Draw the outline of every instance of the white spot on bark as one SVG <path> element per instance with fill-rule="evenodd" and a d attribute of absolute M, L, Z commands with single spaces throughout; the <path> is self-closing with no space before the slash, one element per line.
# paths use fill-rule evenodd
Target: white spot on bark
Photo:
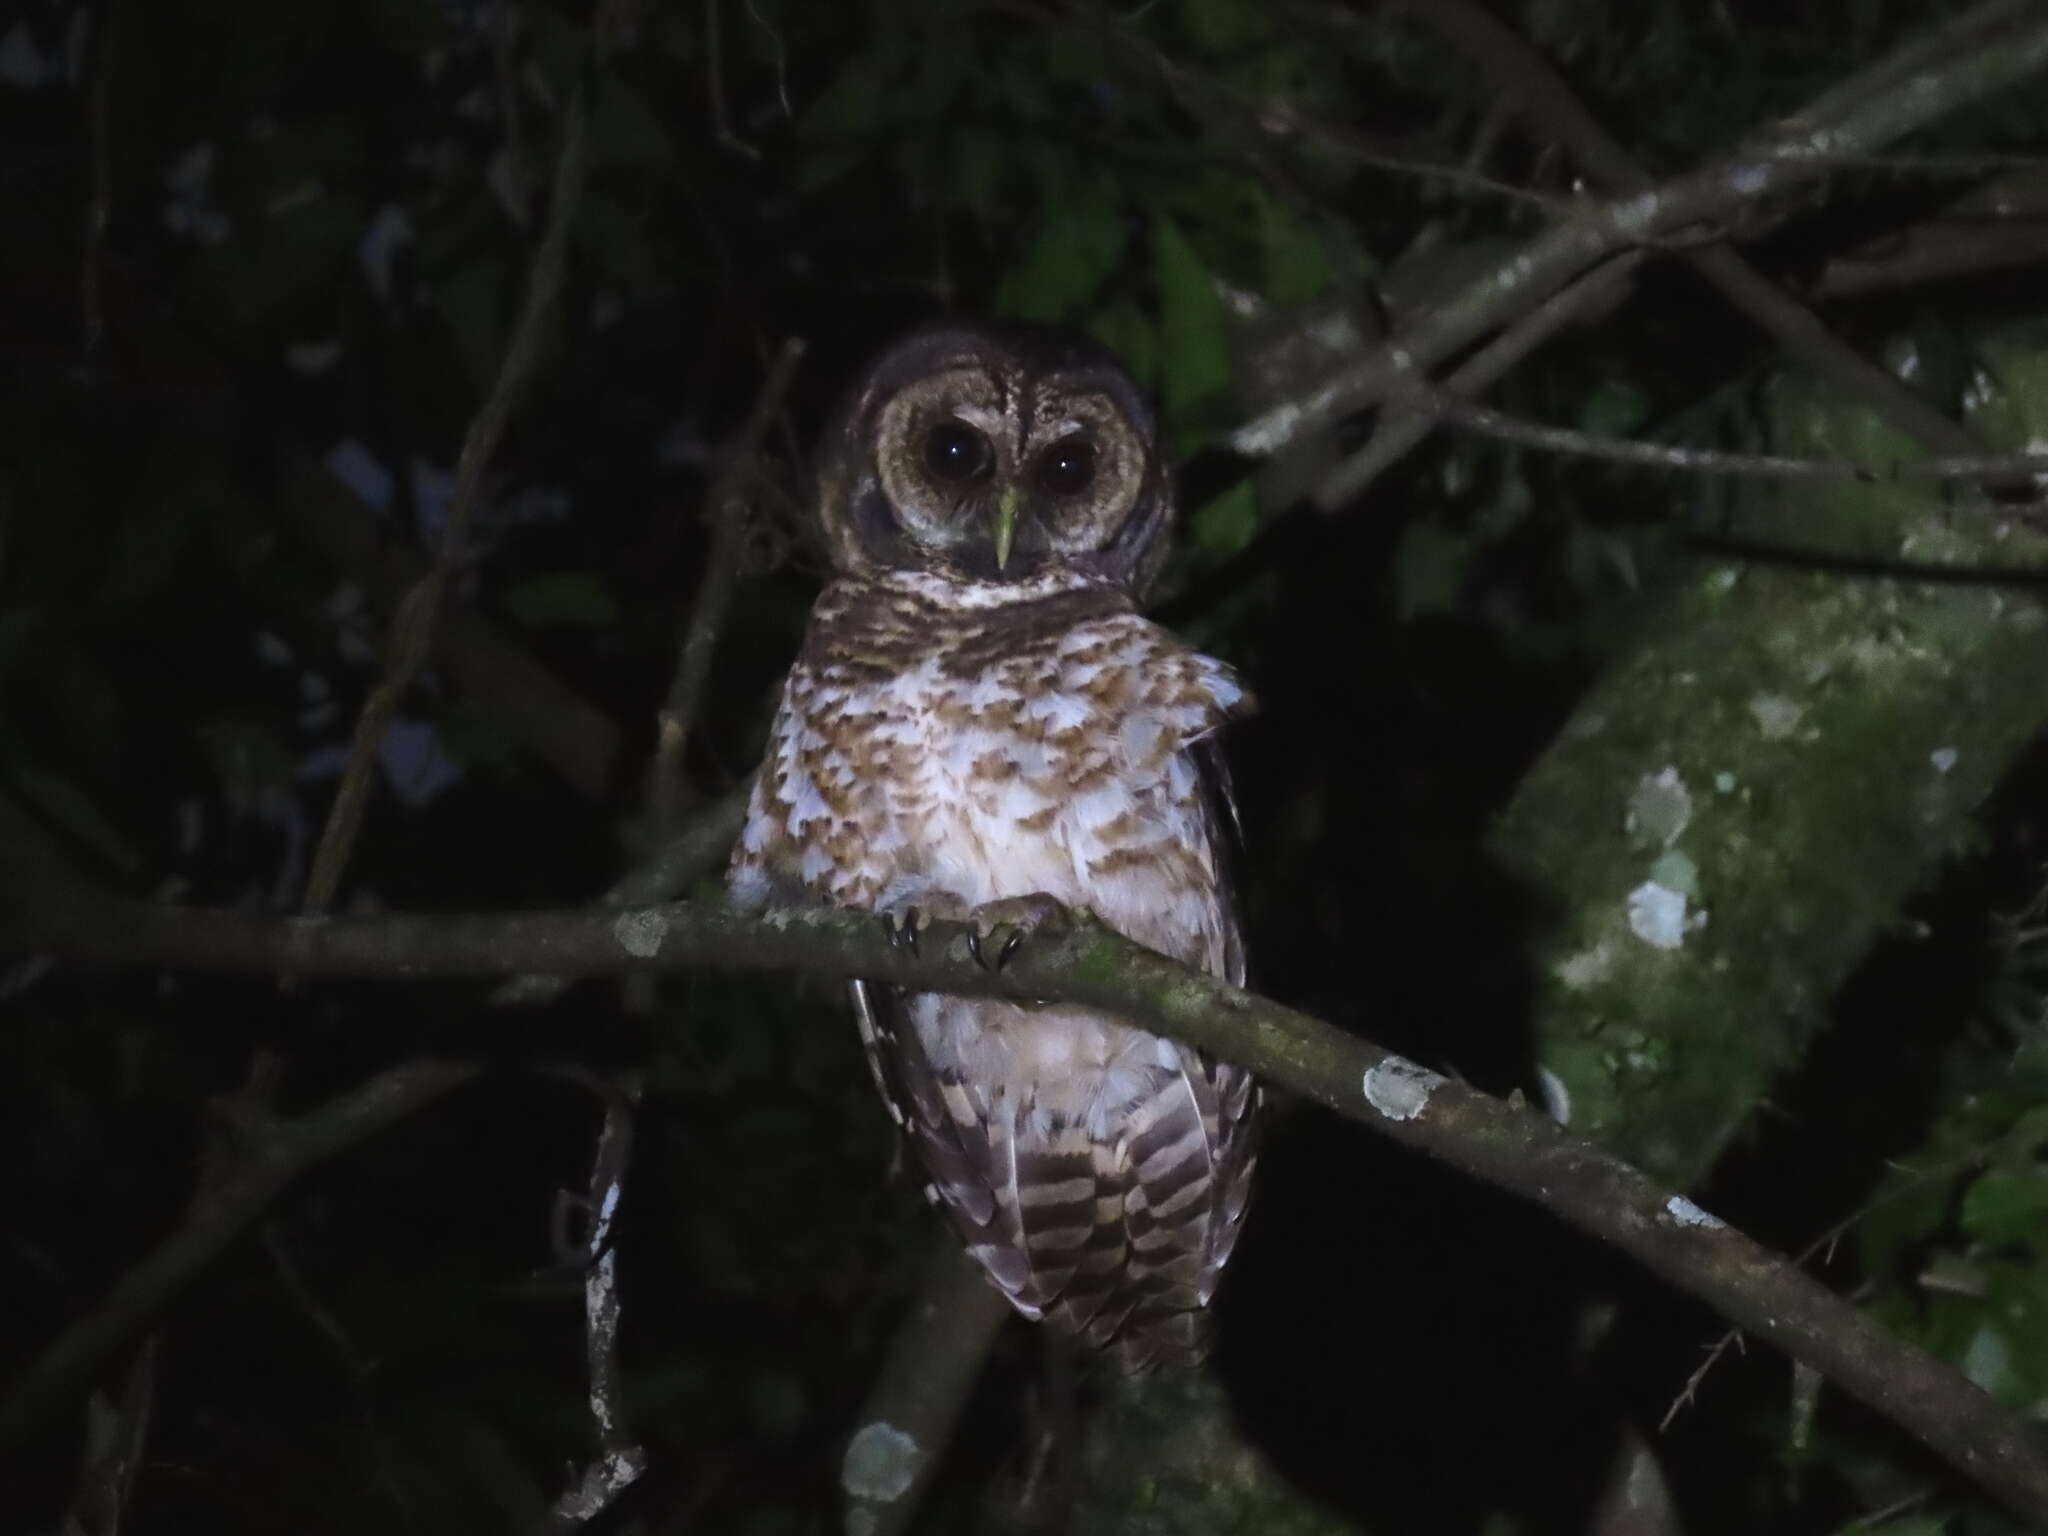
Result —
<path fill-rule="evenodd" d="M 1265 457 L 1292 440 L 1302 415 L 1301 407 L 1291 403 L 1282 405 L 1240 428 L 1232 435 L 1231 446 L 1237 452 L 1254 457 Z"/>
<path fill-rule="evenodd" d="M 1740 196 L 1749 197 L 1761 193 L 1768 184 L 1769 168 L 1764 164 L 1752 161 L 1739 164 L 1730 170 L 1728 180 L 1731 190 Z"/>
<path fill-rule="evenodd" d="M 1959 752 L 1954 747 L 1944 747 L 1931 752 L 1929 760 L 1937 774 L 1946 775 L 1954 769 L 1959 760 Z"/>
<path fill-rule="evenodd" d="M 1654 774 L 1646 774 L 1639 781 L 1628 802 L 1625 827 L 1630 835 L 1649 845 L 1668 847 L 1683 833 L 1691 819 L 1693 804 L 1691 795 L 1678 769 L 1671 764 Z"/>
<path fill-rule="evenodd" d="M 1781 694 L 1757 694 L 1749 700 L 1748 707 L 1764 739 L 1768 741 L 1778 741 L 1790 738 L 1798 730 L 1805 713 L 1805 706 Z"/>
<path fill-rule="evenodd" d="M 641 910 L 622 913 L 612 926 L 613 936 L 625 951 L 639 958 L 651 958 L 658 953 L 668 930 L 667 920 L 657 911 Z"/>
<path fill-rule="evenodd" d="M 1669 1218 L 1679 1226 L 1711 1230 L 1724 1228 L 1726 1224 L 1682 1195 L 1673 1195 L 1667 1200 L 1664 1209 Z"/>
<path fill-rule="evenodd" d="M 1672 950 L 1681 947 L 1686 929 L 1687 898 L 1683 892 L 1670 889 L 1653 881 L 1646 881 L 1628 894 L 1627 915 L 1630 930 L 1645 942 L 1659 949 Z"/>
<path fill-rule="evenodd" d="M 1571 1097 L 1568 1087 L 1559 1076 L 1546 1067 L 1537 1066 L 1537 1085 L 1545 1112 L 1560 1126 L 1569 1126 L 1571 1109 Z"/>
<path fill-rule="evenodd" d="M 900 1498 L 910 1487 L 924 1453 L 915 1437 L 885 1421 L 876 1420 L 865 1425 L 849 1441 L 842 1466 L 842 1488 L 853 1498 L 888 1503 Z"/>
<path fill-rule="evenodd" d="M 1655 191 L 1645 191 L 1616 205 L 1613 214 L 1614 228 L 1630 238 L 1642 238 L 1653 232 L 1654 221 L 1659 213 L 1661 200 Z"/>
<path fill-rule="evenodd" d="M 1583 990 L 1604 981 L 1610 973 L 1617 956 L 1614 946 L 1603 940 L 1593 946 L 1567 957 L 1555 966 L 1554 973 L 1565 986 L 1573 990 Z"/>
<path fill-rule="evenodd" d="M 1364 1097 L 1373 1108 L 1389 1119 L 1406 1122 L 1421 1114 L 1434 1090 L 1446 1081 L 1444 1077 L 1400 1056 L 1390 1054 L 1363 1074 Z"/>

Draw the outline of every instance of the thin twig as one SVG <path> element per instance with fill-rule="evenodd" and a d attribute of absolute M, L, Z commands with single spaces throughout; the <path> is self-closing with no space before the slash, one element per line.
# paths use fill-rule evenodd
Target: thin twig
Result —
<path fill-rule="evenodd" d="M 487 466 L 534 372 L 560 293 L 571 225 L 581 193 L 586 161 L 586 92 L 580 86 L 572 95 L 564 115 L 563 140 L 556 167 L 546 230 L 530 271 L 525 300 L 489 395 L 469 427 L 458 462 L 456 483 L 440 548 L 432 566 L 405 594 L 393 615 L 383 676 L 369 692 L 357 719 L 348 760 L 315 855 L 303 908 L 311 914 L 329 909 L 359 832 L 376 760 L 390 719 L 430 655 L 440 604 L 457 566 Z"/>
<path fill-rule="evenodd" d="M 553 1512 L 553 1530 L 575 1530 L 598 1515 L 639 1478 L 646 1466 L 646 1453 L 627 1431 L 617 1346 L 621 1318 L 613 1232 L 630 1158 L 634 1114 L 642 1087 L 637 1077 L 629 1076 L 616 1083 L 603 1085 L 604 1114 L 589 1182 L 584 1260 L 585 1329 L 589 1403 L 600 1452 L 558 1499 Z"/>
<path fill-rule="evenodd" d="M 1231 444 L 1240 453 L 1263 457 L 1347 414 L 1399 390 L 1449 355 L 1539 304 L 1589 266 L 1621 247 L 1649 245 L 1683 230 L 1712 225 L 1825 174 L 1819 153 L 1866 152 L 2027 76 L 2048 62 L 2048 13 L 2007 0 L 1990 0 L 1933 34 L 1946 55 L 1940 69 L 1917 77 L 1913 91 L 1878 92 L 1826 113 L 1812 107 L 1788 124 L 1775 124 L 1731 154 L 1676 179 L 1636 193 L 1592 202 L 1520 247 L 1448 302 L 1300 398 L 1270 408 L 1232 433 Z"/>
<path fill-rule="evenodd" d="M 654 904 L 676 898 L 725 860 L 744 823 L 752 786 L 751 777 L 697 811 L 687 825 L 635 865 L 594 904 L 600 908 L 616 908 Z M 574 978 L 556 974 L 530 973 L 511 977 L 491 993 L 491 1006 L 530 1006 L 552 1002 L 568 989 Z"/>
<path fill-rule="evenodd" d="M 248 1130 L 261 1144 L 245 1153 L 204 1202 L 195 1200 L 179 1229 L 123 1274 L 102 1298 L 12 1378 L 0 1399 L 0 1447 L 16 1442 L 88 1381 L 108 1355 L 135 1337 L 259 1218 L 301 1173 L 331 1159 L 476 1076 L 480 1069 L 470 1063 L 422 1060 L 395 1067 L 301 1115 Z"/>
<path fill-rule="evenodd" d="M 1792 355 L 1876 409 L 1901 430 L 1940 453 L 1970 453 L 1978 446 L 1967 431 L 1838 338 L 1810 311 L 1768 279 L 1726 242 L 1679 246 L 1675 254 Z M 1470 56 L 1508 99 L 1518 102 L 1535 128 L 1568 148 L 1598 185 L 1613 193 L 1638 193 L 1653 185 L 1649 173 L 1594 117 L 1547 58 L 1476 0 L 1411 0 L 1406 8 Z"/>
<path fill-rule="evenodd" d="M 1645 252 L 1626 252 L 1594 268 L 1507 327 L 1446 378 L 1441 394 L 1457 399 L 1474 397 L 1546 342 L 1563 331 L 1606 314 L 1626 297 Z M 1390 403 L 1365 445 L 1319 482 L 1310 495 L 1316 507 L 1332 513 L 1349 504 L 1428 435 L 1440 413 Z"/>
<path fill-rule="evenodd" d="M 100 14 L 94 69 L 86 106 L 91 185 L 83 222 L 80 276 L 81 346 L 88 364 L 92 362 L 103 343 L 106 329 L 105 292 L 106 240 L 112 212 L 114 163 L 113 138 L 114 90 L 121 43 L 124 0 L 107 0 Z"/>
<path fill-rule="evenodd" d="M 746 485 L 763 437 L 776 417 L 805 345 L 794 337 L 781 347 L 706 502 L 711 540 L 690 621 L 657 722 L 657 743 L 649 769 L 647 796 L 653 837 L 666 840 L 675 825 L 682 779 L 682 757 L 708 681 L 713 652 L 725 622 L 746 544 Z"/>
<path fill-rule="evenodd" d="M 750 160 L 758 161 L 763 157 L 759 150 L 738 137 L 732 130 L 728 115 L 723 79 L 723 50 L 720 11 L 721 0 L 703 0 L 703 20 L 706 55 L 706 83 L 711 125 L 716 142 Z"/>
<path fill-rule="evenodd" d="M 156 1398 L 156 1373 L 161 1344 L 161 1334 L 152 1333 L 137 1347 L 126 1374 L 119 1402 L 110 1402 L 104 1393 L 95 1391 L 88 1402 L 86 1446 L 79 1486 L 64 1522 L 65 1536 L 117 1536 L 143 1457 Z"/>
<path fill-rule="evenodd" d="M 1895 461 L 1876 467 L 1843 460 L 1729 452 L 1599 436 L 1572 429 L 1535 423 L 1455 397 L 1432 385 L 1416 387 L 1405 397 L 1418 403 L 1412 408 L 1450 424 L 1492 438 L 1547 452 L 1625 465 L 1722 476 L 1873 483 L 1946 480 L 2009 481 L 2028 476 L 2048 476 L 2048 451 L 1999 455 L 1962 455 Z"/>
<path fill-rule="evenodd" d="M 443 592 L 432 639 L 434 664 L 578 794 L 588 800 L 603 801 L 614 787 L 627 751 L 622 731 L 610 715 L 568 685 L 516 636 L 493 622 L 457 594 Z M 366 590 L 373 605 L 391 609 L 428 574 L 429 564 L 417 551 L 383 535 L 360 501 L 330 474 L 302 454 L 287 457 L 281 507 L 304 542 L 340 576 Z"/>

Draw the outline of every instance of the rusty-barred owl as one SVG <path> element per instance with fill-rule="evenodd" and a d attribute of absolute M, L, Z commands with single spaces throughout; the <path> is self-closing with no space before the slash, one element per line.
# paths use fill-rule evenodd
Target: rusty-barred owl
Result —
<path fill-rule="evenodd" d="M 1247 700 L 1229 670 L 1138 615 L 1134 597 L 1157 567 L 1171 515 L 1170 489 L 1150 414 L 1125 370 L 1094 345 L 1045 332 L 952 327 L 915 332 L 881 357 L 856 385 L 820 450 L 820 513 L 834 568 L 786 686 L 730 877 L 740 901 L 813 901 L 878 911 L 913 939 L 921 915 L 967 918 L 983 930 L 983 962 L 994 965 L 1052 899 L 1088 910 L 1129 937 L 1237 984 L 1245 967 L 1222 854 L 1231 813 L 1212 736 Z M 1207 1304 L 1238 1234 L 1248 1197 L 1256 1088 L 1246 1072 L 1092 1010 L 855 985 L 852 996 L 875 1079 L 974 1257 L 1018 1310 L 1115 1349 L 1127 1368 L 1202 1354 Z"/>

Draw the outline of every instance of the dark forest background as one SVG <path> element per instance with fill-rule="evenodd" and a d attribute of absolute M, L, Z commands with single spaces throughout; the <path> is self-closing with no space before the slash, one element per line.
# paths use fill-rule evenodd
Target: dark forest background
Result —
<path fill-rule="evenodd" d="M 1506 0 L 1486 10 L 1528 54 L 1490 60 L 1436 8 L 1231 0 L 1079 1 L 21 0 L 0 25 L 0 801 L 87 877 L 131 896 L 280 913 L 299 909 L 360 712 L 389 672 L 393 609 L 443 547 L 463 443 L 493 392 L 509 402 L 440 594 L 439 641 L 388 717 L 334 911 L 485 911 L 583 904 L 744 785 L 824 566 L 808 517 L 807 452 L 839 385 L 900 327 L 949 310 L 1073 324 L 1115 345 L 1156 399 L 1184 470 L 1181 531 L 1154 610 L 1247 676 L 1261 712 L 1233 736 L 1255 987 L 1496 1093 L 1523 1092 L 1781 1250 L 2006 1401 L 2048 1416 L 2048 972 L 2038 489 L 2029 480 L 1816 482 L 1627 468 L 1438 426 L 1360 486 L 1342 470 L 1400 411 L 1355 409 L 1255 464 L 1229 433 L 1444 307 L 1545 228 L 1626 179 L 1509 87 L 1542 60 L 1650 179 L 1705 163 L 1964 11 L 1932 0 Z M 299 982 L 75 970 L 0 943 L 0 1375 L 13 1375 L 215 1201 L 267 1132 L 414 1056 L 482 1058 L 480 1079 L 331 1150 L 23 1424 L 0 1462 L 0 1530 L 533 1531 L 591 1453 L 577 1233 L 606 1095 L 639 1093 L 617 1254 L 625 1415 L 651 1470 L 593 1529 L 797 1533 L 840 1529 L 840 1452 L 920 1283 L 938 1229 L 895 1156 L 835 984 L 710 973 L 580 985 L 520 1008 L 473 982 Z M 999 1336 L 920 1517 L 924 1530 L 2007 1533 L 2023 1528 L 1892 1428 L 1766 1349 L 1725 1347 L 1661 1431 L 1725 1324 L 1535 1209 L 1283 1098 L 1222 1313 L 1214 1398 L 1103 1383 L 1016 1325 Z M 2037 74 L 1774 195 L 1662 238 L 1485 395 L 1512 415 L 1610 439 L 1862 462 L 2048 447 L 2048 91 Z M 694 616 L 727 599 L 677 761 L 660 757 L 656 721 Z M 1759 328 L 1690 257 L 1733 249 L 1821 338 Z M 507 377 L 506 352 L 536 291 L 535 352 Z M 1673 934 L 1631 899 L 1649 884 L 1686 914 Z M 676 895 L 716 897 L 716 847 Z M 532 278 L 550 228 L 563 243 L 558 281 Z M 17 907 L 39 900 L 22 864 L 0 872 Z M 1889 384 L 1844 387 L 1843 353 Z"/>

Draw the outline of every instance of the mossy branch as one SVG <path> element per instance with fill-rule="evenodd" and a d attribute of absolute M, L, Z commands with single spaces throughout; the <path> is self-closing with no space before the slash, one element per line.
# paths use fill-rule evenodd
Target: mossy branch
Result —
<path fill-rule="evenodd" d="M 420 977 L 547 971 L 588 976 L 701 968 L 793 971 L 1028 1001 L 1055 999 L 1098 1007 L 1206 1049 L 1451 1165 L 1532 1200 L 1589 1234 L 1612 1243 L 1756 1336 L 1770 1340 L 1904 1428 L 1990 1492 L 2034 1518 L 2048 1518 L 2048 1441 L 1949 1365 L 1893 1336 L 1796 1267 L 1536 1111 L 1486 1095 L 1278 1003 L 1240 991 L 1134 943 L 1082 914 L 1040 929 L 999 974 L 972 959 L 966 924 L 933 923 L 914 952 L 894 947 L 872 915 L 820 908 L 749 913 L 701 902 L 594 912 L 286 918 L 154 905 L 108 897 L 75 884 L 20 900 L 0 916 L 0 947 L 34 948 L 71 962 L 266 974 Z"/>

